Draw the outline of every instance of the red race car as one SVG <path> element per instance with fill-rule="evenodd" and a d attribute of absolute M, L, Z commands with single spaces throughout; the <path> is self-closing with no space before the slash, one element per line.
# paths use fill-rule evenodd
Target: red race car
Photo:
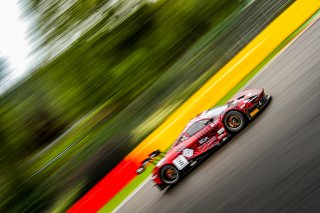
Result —
<path fill-rule="evenodd" d="M 203 112 L 189 122 L 183 131 L 166 154 L 157 150 L 151 153 L 148 158 L 144 160 L 136 172 L 140 175 L 145 169 L 147 164 L 150 163 L 156 164 L 152 172 L 152 179 L 161 191 L 169 185 L 176 184 L 186 172 L 202 160 L 213 148 L 218 146 L 229 139 L 233 135 L 237 133 L 243 129 L 249 121 L 253 119 L 271 100 L 271 96 L 264 93 L 264 89 L 255 89 L 253 90 L 247 90 L 240 93 L 233 97 L 226 105 L 213 108 Z M 163 157 L 159 162 L 155 158 L 159 156 Z"/>

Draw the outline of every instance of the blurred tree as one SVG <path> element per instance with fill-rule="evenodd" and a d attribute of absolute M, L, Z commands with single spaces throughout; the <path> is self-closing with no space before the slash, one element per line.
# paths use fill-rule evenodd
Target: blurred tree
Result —
<path fill-rule="evenodd" d="M 28 210 L 38 207 L 37 211 L 44 211 L 62 194 L 81 182 L 83 193 L 97 181 L 184 100 L 189 96 L 220 66 L 228 60 L 226 50 L 236 44 L 238 30 L 244 33 L 254 27 L 243 21 L 245 25 L 238 29 L 243 20 L 229 19 L 231 15 L 237 14 L 241 8 L 238 0 L 163 0 L 153 1 L 141 0 L 133 1 L 123 0 L 113 1 L 91 0 L 58 0 L 54 1 L 42 0 L 19 0 L 24 3 L 25 16 L 33 20 L 31 32 L 39 55 L 55 55 L 33 71 L 31 75 L 0 98 L 0 172 L 0 185 L 5 186 L 6 198 L 6 209 L 2 212 Z M 83 118 L 87 118 L 80 128 L 65 139 L 61 135 L 65 132 L 69 133 L 71 127 Z M 273 0 L 268 0 L 269 6 L 279 11 L 280 3 L 274 7 Z M 250 16 L 256 11 L 254 7 L 252 13 L 244 14 L 250 21 L 256 21 Z M 254 1 L 251 5 L 258 4 L 267 5 L 266 1 Z M 221 33 L 221 29 L 232 26 L 231 30 Z M 4 67 L 6 63 L 0 63 L 0 76 Z M 138 127 L 143 130 L 136 136 L 135 131 Z M 208 71 L 214 65 L 215 70 Z"/>
<path fill-rule="evenodd" d="M 8 65 L 6 59 L 7 58 L 1 57 L 0 58 L 0 82 L 8 73 Z"/>

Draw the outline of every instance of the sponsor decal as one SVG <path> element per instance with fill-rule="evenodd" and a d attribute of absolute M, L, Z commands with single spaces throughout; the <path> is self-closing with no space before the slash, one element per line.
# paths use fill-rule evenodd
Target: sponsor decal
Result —
<path fill-rule="evenodd" d="M 222 134 L 225 130 L 226 129 L 222 128 L 217 131 L 218 134 Z"/>
<path fill-rule="evenodd" d="M 260 110 L 256 108 L 256 109 L 251 112 L 250 115 L 252 117 L 258 113 L 259 111 Z"/>
<path fill-rule="evenodd" d="M 188 158 L 193 156 L 193 150 L 191 149 L 187 149 L 189 148 L 183 150 L 183 156 L 188 157 Z"/>
<path fill-rule="evenodd" d="M 201 144 L 206 143 L 204 142 L 208 141 L 209 138 L 207 137 L 205 137 L 199 140 L 200 145 Z"/>

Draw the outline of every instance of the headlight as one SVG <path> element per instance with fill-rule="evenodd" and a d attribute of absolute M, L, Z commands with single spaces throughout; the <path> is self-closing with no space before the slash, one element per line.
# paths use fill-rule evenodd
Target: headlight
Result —
<path fill-rule="evenodd" d="M 190 149 L 186 148 L 187 149 L 184 149 L 182 154 L 183 154 L 184 157 L 192 157 L 194 152 L 192 151 L 194 150 Z"/>

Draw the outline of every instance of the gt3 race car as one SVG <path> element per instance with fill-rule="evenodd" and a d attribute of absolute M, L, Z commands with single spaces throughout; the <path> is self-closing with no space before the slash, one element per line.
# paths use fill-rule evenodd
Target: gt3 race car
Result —
<path fill-rule="evenodd" d="M 235 96 L 225 105 L 206 110 L 190 121 L 177 139 L 167 153 L 163 153 L 158 150 L 151 153 L 148 158 L 141 162 L 141 166 L 135 171 L 140 175 L 145 169 L 147 164 L 150 163 L 156 164 L 152 172 L 152 179 L 161 191 L 169 185 L 176 184 L 186 172 L 203 159 L 213 148 L 218 146 L 229 139 L 233 135 L 241 131 L 249 121 L 250 121 L 271 101 L 271 96 L 264 93 L 264 89 L 255 89 L 241 92 Z M 160 156 L 163 157 L 159 162 L 155 158 Z"/>

